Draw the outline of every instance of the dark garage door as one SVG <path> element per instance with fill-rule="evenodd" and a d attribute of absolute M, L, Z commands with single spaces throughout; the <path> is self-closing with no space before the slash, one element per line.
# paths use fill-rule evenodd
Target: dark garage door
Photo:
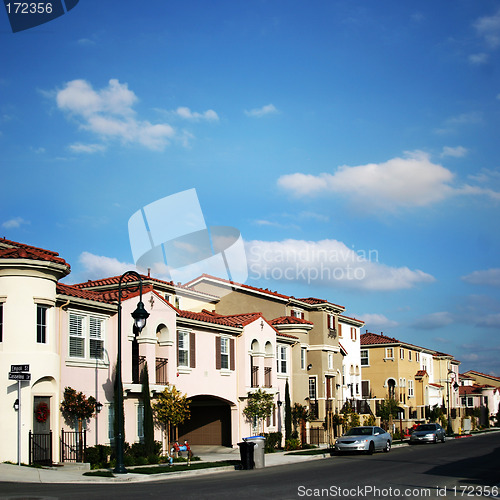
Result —
<path fill-rule="evenodd" d="M 190 444 L 197 445 L 214 445 L 231 446 L 231 427 L 230 408 L 229 404 L 216 398 L 204 397 L 193 397 L 190 407 L 191 411 L 191 418 L 179 427 L 179 441 L 188 440 Z"/>

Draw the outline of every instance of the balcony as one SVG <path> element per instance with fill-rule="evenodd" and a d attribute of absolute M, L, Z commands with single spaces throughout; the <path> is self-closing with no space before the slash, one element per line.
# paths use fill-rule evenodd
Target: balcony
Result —
<path fill-rule="evenodd" d="M 168 385 L 168 378 L 167 373 L 168 359 L 166 358 L 156 358 L 156 384 L 159 385 Z"/>
<path fill-rule="evenodd" d="M 259 387 L 259 367 L 257 366 L 252 366 L 251 369 L 251 386 L 252 388 L 256 388 Z"/>
<path fill-rule="evenodd" d="M 135 384 L 139 384 L 140 382 L 140 375 L 144 366 L 146 361 L 146 357 L 144 356 L 133 356 L 132 361 L 132 383 Z"/>
<path fill-rule="evenodd" d="M 264 370 L 264 387 L 267 388 L 271 388 L 272 386 L 272 368 L 270 367 L 265 367 Z"/>

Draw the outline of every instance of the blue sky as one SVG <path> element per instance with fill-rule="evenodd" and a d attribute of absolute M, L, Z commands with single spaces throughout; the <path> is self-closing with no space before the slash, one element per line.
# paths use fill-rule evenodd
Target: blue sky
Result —
<path fill-rule="evenodd" d="M 130 215 L 153 201 L 195 187 L 207 224 L 237 227 L 244 238 L 249 260 L 249 283 L 299 297 L 317 296 L 345 306 L 347 315 L 365 319 L 367 329 L 455 355 L 462 363 L 461 370 L 473 369 L 500 375 L 500 276 L 498 223 L 500 194 L 499 136 L 500 114 L 500 10 L 497 1 L 410 2 L 390 1 L 226 1 L 102 2 L 82 0 L 72 11 L 49 23 L 13 35 L 6 14 L 0 11 L 0 163 L 2 171 L 0 214 L 2 237 L 58 251 L 73 267 L 68 283 L 117 274 L 133 265 L 127 226 Z"/>

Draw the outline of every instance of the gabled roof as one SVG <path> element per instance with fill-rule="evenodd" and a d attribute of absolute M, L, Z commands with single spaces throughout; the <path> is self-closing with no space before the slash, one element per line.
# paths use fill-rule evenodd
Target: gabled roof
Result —
<path fill-rule="evenodd" d="M 107 298 L 103 294 L 85 290 L 81 290 L 71 285 L 61 284 L 63 283 L 56 283 L 56 291 L 58 295 L 60 295 L 82 299 L 92 301 L 109 304 L 115 302 L 113 299 Z"/>
<path fill-rule="evenodd" d="M 211 300 L 218 299 L 218 297 L 196 290 L 180 283 L 175 284 L 173 281 L 167 281 L 152 277 L 149 275 L 140 274 L 143 281 L 143 286 L 147 284 L 156 284 L 174 288 L 177 290 L 189 292 L 191 294 L 196 294 L 205 296 Z M 109 289 L 118 287 L 121 276 L 114 276 L 97 280 L 89 280 L 85 282 L 72 285 L 82 289 L 105 288 Z M 136 283 L 138 280 L 132 275 L 127 275 L 122 281 L 122 285 L 129 283 Z"/>
<path fill-rule="evenodd" d="M 402 342 L 394 338 L 389 337 L 382 334 L 376 334 L 367 332 L 360 335 L 360 344 L 363 345 L 391 344 L 401 344 Z"/>
<path fill-rule="evenodd" d="M 276 292 L 268 289 L 260 288 L 236 282 L 206 274 L 203 274 L 184 285 L 191 288 L 199 281 L 203 279 L 211 280 L 248 291 L 267 295 L 274 298 L 282 300 L 298 302 L 307 305 L 329 304 L 341 309 L 345 309 L 344 307 L 330 302 L 324 299 L 313 298 L 313 297 L 298 299 L 294 297 Z"/>
<path fill-rule="evenodd" d="M 469 370 L 463 374 L 466 376 L 469 376 L 473 378 L 474 375 L 489 378 L 497 382 L 500 382 L 500 377 L 495 376 L 483 373 L 476 370 Z"/>
<path fill-rule="evenodd" d="M 420 378 L 425 376 L 427 375 L 427 371 L 425 370 L 418 370 L 415 375 L 415 377 L 420 377 Z"/>
<path fill-rule="evenodd" d="M 66 266 L 69 273 L 70 265 L 62 258 L 58 256 L 60 255 L 56 252 L 28 245 L 8 240 L 4 238 L 0 238 L 0 258 L 5 259 L 19 259 L 38 260 L 51 262 Z"/>
<path fill-rule="evenodd" d="M 270 320 L 270 324 L 275 326 L 282 325 L 313 325 L 314 323 L 310 321 L 300 318 L 289 316 L 284 316 L 276 318 Z"/>

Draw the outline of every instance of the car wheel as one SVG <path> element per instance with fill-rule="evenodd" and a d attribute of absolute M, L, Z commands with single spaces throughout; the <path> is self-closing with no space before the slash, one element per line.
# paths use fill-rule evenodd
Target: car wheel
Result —
<path fill-rule="evenodd" d="M 438 442 L 438 438 L 436 434 L 433 441 L 434 444 L 437 444 Z"/>
<path fill-rule="evenodd" d="M 387 453 L 388 452 L 389 452 L 391 448 L 391 444 L 390 441 L 387 441 L 386 446 L 385 446 L 383 451 Z"/>
<path fill-rule="evenodd" d="M 367 454 L 371 455 L 373 454 L 375 450 L 375 446 L 373 441 L 371 441 L 369 445 L 369 448 Z"/>
<path fill-rule="evenodd" d="M 445 443 L 446 439 L 446 437 L 443 433 L 442 442 L 443 443 Z"/>

